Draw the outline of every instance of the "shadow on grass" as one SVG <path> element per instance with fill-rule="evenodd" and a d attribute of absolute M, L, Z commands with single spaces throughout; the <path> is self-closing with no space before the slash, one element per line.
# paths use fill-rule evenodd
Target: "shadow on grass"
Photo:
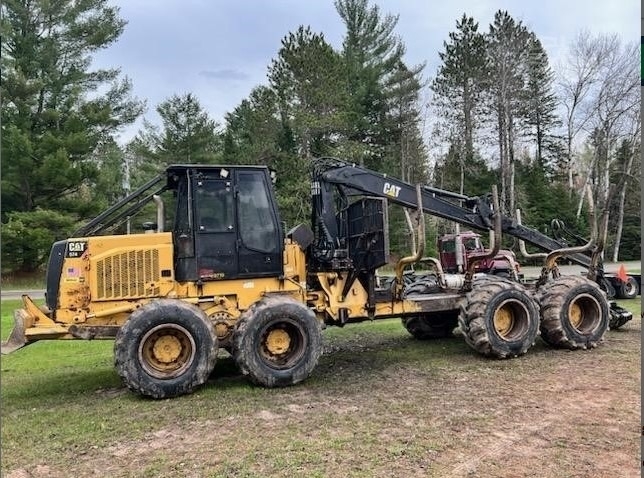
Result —
<path fill-rule="evenodd" d="M 457 333 L 449 338 L 424 341 L 417 340 L 407 335 L 372 333 L 358 330 L 355 334 L 327 337 L 323 340 L 324 350 L 318 364 L 305 384 L 312 387 L 342 387 L 348 382 L 360 383 L 361 387 L 380 377 L 384 371 L 405 368 L 417 368 L 419 373 L 456 367 L 462 370 L 474 369 L 484 364 L 486 369 L 508 368 L 516 360 L 522 361 L 522 366 L 533 357 L 545 358 L 568 351 L 552 348 L 539 339 L 526 355 L 515 359 L 499 360 L 484 357 L 468 347 L 462 336 Z M 5 403 L 24 400 L 41 402 L 68 400 L 72 396 L 89 396 L 96 395 L 98 399 L 113 398 L 125 395 L 137 396 L 128 392 L 114 368 L 100 363 L 89 369 L 76 366 L 69 368 L 42 370 L 27 374 L 10 366 L 2 371 L 2 398 Z M 205 387 L 215 393 L 229 392 L 235 395 L 242 395 L 250 389 L 261 389 L 240 373 L 232 357 L 222 352 Z M 638 331 L 627 328 L 609 332 L 607 339 L 633 337 Z"/>
<path fill-rule="evenodd" d="M 309 387 L 342 387 L 349 381 L 364 384 L 372 377 L 376 380 L 389 367 L 405 367 L 415 364 L 422 364 L 426 367 L 437 361 L 443 364 L 461 357 L 465 361 L 477 356 L 468 354 L 469 349 L 460 336 L 436 340 L 420 341 L 405 335 L 393 336 L 359 331 L 354 334 L 348 334 L 341 337 L 325 337 L 323 341 L 323 351 L 317 366 L 304 384 Z M 219 357 L 206 387 L 227 391 L 258 389 L 262 388 L 251 383 L 249 379 L 240 373 L 232 357 L 227 354 Z"/>
<path fill-rule="evenodd" d="M 1 391 L 2 400 L 5 405 L 27 400 L 31 405 L 39 401 L 54 402 L 69 400 L 77 396 L 90 396 L 94 395 L 108 397 L 117 395 L 105 392 L 124 388 L 120 379 L 114 369 L 107 369 L 60 371 L 44 374 L 17 377 L 13 376 L 11 370 L 4 370 Z"/>

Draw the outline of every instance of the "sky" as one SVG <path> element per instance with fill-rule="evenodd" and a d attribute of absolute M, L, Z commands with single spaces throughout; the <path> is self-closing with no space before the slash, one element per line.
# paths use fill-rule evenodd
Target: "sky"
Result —
<path fill-rule="evenodd" d="M 121 18 L 128 22 L 118 41 L 94 55 L 94 67 L 117 67 L 133 81 L 133 95 L 147 102 L 146 120 L 159 124 L 159 118 L 155 111 L 157 105 L 175 94 L 193 93 L 212 119 L 223 125 L 226 112 L 232 111 L 258 85 L 267 83 L 267 68 L 279 51 L 281 39 L 301 25 L 310 26 L 314 32 L 322 32 L 329 43 L 337 49 L 341 49 L 344 26 L 331 0 L 110 0 L 110 4 L 119 6 Z M 399 15 L 396 31 L 406 46 L 405 62 L 410 65 L 425 63 L 424 76 L 431 79 L 439 66 L 439 52 L 443 51 L 443 43 L 464 13 L 479 22 L 479 31 L 487 31 L 496 11 L 505 10 L 535 33 L 544 46 L 554 69 L 565 59 L 568 45 L 580 31 L 586 30 L 593 34 L 619 34 L 623 41 L 639 41 L 641 4 L 632 0 L 371 0 L 370 4 L 378 5 L 382 14 Z M 120 142 L 127 142 L 143 126 L 141 119 L 121 133 Z"/>

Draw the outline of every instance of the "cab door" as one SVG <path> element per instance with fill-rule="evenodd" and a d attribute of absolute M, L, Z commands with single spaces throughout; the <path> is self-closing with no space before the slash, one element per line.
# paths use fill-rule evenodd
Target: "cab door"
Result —
<path fill-rule="evenodd" d="M 251 277 L 274 276 L 280 275 L 283 270 L 282 258 L 283 244 L 282 230 L 277 211 L 277 206 L 266 170 L 239 169 L 236 175 L 237 183 L 236 206 L 238 222 L 238 229 L 239 273 L 240 277 Z"/>
<path fill-rule="evenodd" d="M 231 180 L 219 179 L 196 179 L 194 183 L 195 219 L 195 240 L 198 278 L 202 280 L 213 280 L 233 278 L 238 275 L 237 240 L 237 230 L 235 216 L 234 188 Z"/>

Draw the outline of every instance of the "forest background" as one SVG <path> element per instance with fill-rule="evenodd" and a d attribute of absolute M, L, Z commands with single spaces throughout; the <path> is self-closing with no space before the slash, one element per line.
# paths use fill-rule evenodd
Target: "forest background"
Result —
<path fill-rule="evenodd" d="M 606 243 L 605 260 L 627 260 L 640 258 L 640 101 L 640 47 L 616 34 L 580 32 L 570 44 L 564 61 L 555 71 L 539 38 L 524 22 L 499 9 L 488 26 L 466 13 L 456 19 L 439 53 L 440 63 L 436 71 L 427 71 L 426 64 L 407 64 L 405 40 L 397 34 L 398 17 L 368 0 L 335 0 L 334 6 L 344 31 L 341 47 L 333 47 L 321 33 L 305 25 L 286 33 L 266 69 L 266 80 L 221 119 L 213 119 L 194 92 L 177 92 L 155 106 L 159 123 L 146 120 L 131 140 L 121 141 L 121 133 L 148 112 L 147 99 L 134 97 L 132 81 L 118 68 L 95 68 L 92 58 L 115 43 L 127 27 L 117 7 L 106 0 L 6 0 L 1 5 L 1 127 L 2 273 L 15 275 L 41 272 L 53 241 L 68 237 L 77 227 L 173 163 L 265 164 L 277 171 L 277 196 L 287 228 L 309 220 L 310 189 L 307 175 L 312 157 L 333 156 L 415 183 L 426 184 L 471 196 L 488 193 L 494 183 L 499 186 L 502 211 L 513 218 L 520 207 L 524 223 L 548 233 L 551 219 L 557 218 L 586 236 L 590 208 L 607 219 L 600 231 Z M 392 252 L 403 255 L 410 248 L 402 214 L 392 210 Z M 428 252 L 434 250 L 437 235 L 454 230 L 454 224 L 428 217 Z M 592 190 L 590 206 L 586 189 Z"/>

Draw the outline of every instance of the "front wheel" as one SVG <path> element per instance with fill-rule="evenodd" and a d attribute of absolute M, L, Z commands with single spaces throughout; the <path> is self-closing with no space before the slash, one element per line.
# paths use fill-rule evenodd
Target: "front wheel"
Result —
<path fill-rule="evenodd" d="M 265 299 L 249 308 L 237 322 L 233 338 L 233 357 L 242 373 L 249 376 L 254 383 L 267 387 L 280 387 L 292 385 L 305 380 L 316 366 L 322 350 L 321 328 L 314 315 L 306 306 L 289 298 Z"/>
<path fill-rule="evenodd" d="M 197 387 L 205 383 L 214 367 L 217 354 L 217 341 L 212 324 L 202 310 L 194 306 L 178 300 L 161 299 L 149 303 L 136 310 L 118 332 L 114 344 L 115 368 L 127 387 L 134 392 L 154 398 L 169 398 L 190 393 Z"/>
<path fill-rule="evenodd" d="M 534 344 L 539 332 L 538 308 L 536 303 L 521 284 L 507 279 L 488 276 L 482 276 L 473 281 L 472 290 L 468 292 L 461 306 L 461 311 L 459 317 L 459 323 L 467 343 L 475 350 L 484 355 L 499 358 L 515 357 L 526 353 L 529 348 Z"/>
<path fill-rule="evenodd" d="M 605 295 L 595 283 L 583 277 L 573 276 L 564 276 L 544 285 L 538 296 L 541 312 L 541 331 L 542 337 L 548 344 L 558 347 L 572 349 L 583 349 L 596 347 L 602 340 L 609 325 L 609 306 Z"/>

